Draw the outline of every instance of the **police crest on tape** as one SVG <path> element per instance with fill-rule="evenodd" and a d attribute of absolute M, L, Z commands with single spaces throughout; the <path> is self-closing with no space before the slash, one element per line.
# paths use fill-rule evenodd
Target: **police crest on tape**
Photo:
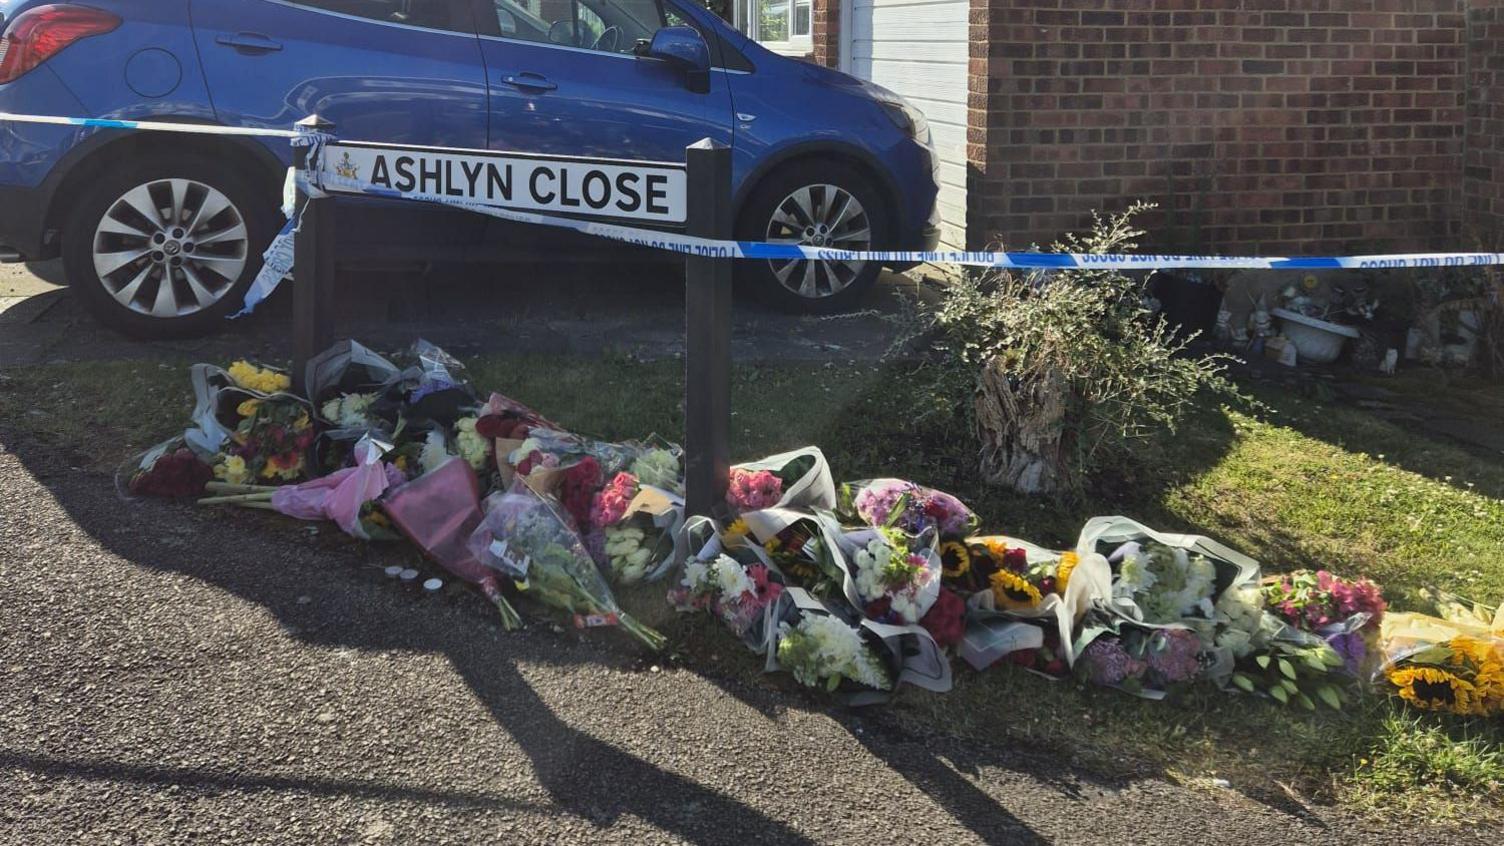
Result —
<path fill-rule="evenodd" d="M 349 180 L 404 194 L 423 194 L 487 206 L 617 219 L 682 225 L 686 217 L 686 177 L 682 164 L 588 159 L 372 145 L 337 143 L 324 147 L 320 170 L 340 178 L 329 183 L 330 190 L 343 191 L 338 180 Z"/>

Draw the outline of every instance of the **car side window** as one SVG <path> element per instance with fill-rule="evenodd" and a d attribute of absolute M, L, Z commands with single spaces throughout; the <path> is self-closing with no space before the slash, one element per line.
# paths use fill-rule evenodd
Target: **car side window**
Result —
<path fill-rule="evenodd" d="M 473 30 L 464 4 L 455 0 L 289 0 L 295 5 L 379 21 L 433 29 L 468 33 Z"/>
<path fill-rule="evenodd" d="M 659 0 L 492 0 L 495 7 L 498 33 L 503 37 L 613 53 L 631 54 L 638 39 L 650 39 L 653 33 L 664 25 L 664 14 Z"/>

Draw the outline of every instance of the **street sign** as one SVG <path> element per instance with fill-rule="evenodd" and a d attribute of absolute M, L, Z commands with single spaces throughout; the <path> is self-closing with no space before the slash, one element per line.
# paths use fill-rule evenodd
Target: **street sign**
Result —
<path fill-rule="evenodd" d="M 329 190 L 355 192 L 341 187 L 340 180 L 352 180 L 377 189 L 442 197 L 497 207 L 607 219 L 682 225 L 686 220 L 686 173 L 684 164 L 550 156 L 342 142 L 326 146 L 320 163 L 325 175 L 339 178 L 326 181 Z"/>
<path fill-rule="evenodd" d="M 336 142 L 324 145 L 319 164 L 328 194 L 312 196 L 300 189 L 297 198 L 299 224 L 295 231 L 294 381 L 299 390 L 307 390 L 307 362 L 333 342 L 336 194 L 397 192 L 421 200 L 423 195 L 451 197 L 485 205 L 597 217 L 685 224 L 688 235 L 714 240 L 733 238 L 731 149 L 707 139 L 687 147 L 685 164 L 578 158 Z M 705 253 L 686 257 L 685 443 L 686 514 L 710 517 L 724 511 L 729 467 L 732 266 L 730 256 Z M 317 136 L 332 136 L 335 126 L 315 115 L 298 122 L 300 132 Z M 295 168 L 309 169 L 309 145 L 294 146 Z"/>

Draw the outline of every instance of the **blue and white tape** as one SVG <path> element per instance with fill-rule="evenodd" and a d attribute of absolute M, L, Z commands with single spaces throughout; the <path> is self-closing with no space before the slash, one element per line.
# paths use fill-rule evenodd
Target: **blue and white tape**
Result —
<path fill-rule="evenodd" d="M 298 138 L 300 133 L 290 130 L 285 130 L 171 122 L 27 115 L 0 112 L 0 122 L 11 122 L 128 130 L 174 132 L 178 133 L 257 137 Z"/>
<path fill-rule="evenodd" d="M 1006 269 L 1162 270 L 1167 269 L 1225 270 L 1248 269 L 1299 270 L 1472 267 L 1504 265 L 1504 254 L 1475 252 L 1386 254 L 1327 257 L 1247 257 L 1190 255 L 956 251 L 850 251 L 800 245 L 708 239 L 683 234 L 498 207 L 444 195 L 398 190 L 324 172 L 318 162 L 323 146 L 334 139 L 316 132 L 198 124 L 25 115 L 0 113 L 0 121 L 178 133 L 288 138 L 293 144 L 311 146 L 308 172 L 298 174 L 298 187 L 310 196 L 322 196 L 326 190 L 443 205 L 517 223 L 556 227 L 636 245 L 688 255 L 755 260 L 801 260 L 891 263 L 925 263 Z M 288 222 L 266 253 L 266 264 L 248 294 L 243 315 L 272 292 L 291 269 L 296 219 Z"/>

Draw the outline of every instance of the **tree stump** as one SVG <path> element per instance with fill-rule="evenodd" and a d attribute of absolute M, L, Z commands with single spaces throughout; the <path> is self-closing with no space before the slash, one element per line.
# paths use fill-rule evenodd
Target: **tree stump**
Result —
<path fill-rule="evenodd" d="M 1077 482 L 1070 453 L 1074 447 L 1065 422 L 1071 405 L 1071 388 L 1065 375 L 1055 368 L 1019 373 L 1012 373 L 1001 358 L 994 358 L 984 366 L 975 400 L 977 434 L 982 444 L 980 468 L 987 483 L 1008 487 L 1025 494 L 1054 494 L 1074 488 Z"/>

